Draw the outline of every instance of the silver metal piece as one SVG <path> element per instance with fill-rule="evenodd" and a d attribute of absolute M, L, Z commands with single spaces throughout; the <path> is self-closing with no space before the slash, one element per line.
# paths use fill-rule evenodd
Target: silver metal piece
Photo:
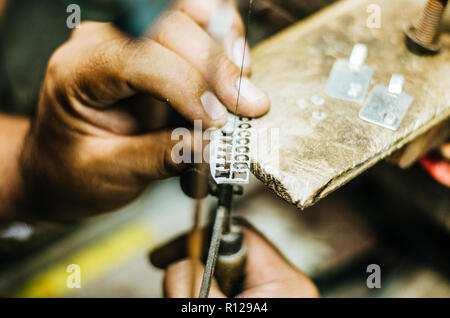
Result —
<path fill-rule="evenodd" d="M 353 49 L 349 60 L 340 59 L 335 62 L 332 69 L 327 83 L 326 94 L 335 98 L 353 102 L 362 102 L 364 99 L 367 93 L 373 73 L 373 69 L 369 66 L 365 65 L 364 62 L 367 56 L 367 47 L 363 44 L 356 44 Z"/>
<path fill-rule="evenodd" d="M 355 66 L 359 66 L 363 65 L 367 57 L 367 46 L 363 44 L 356 44 L 353 48 L 349 61 L 350 64 Z"/>
<path fill-rule="evenodd" d="M 404 82 L 404 78 L 402 75 L 398 74 L 393 74 L 388 88 L 389 92 L 393 94 L 401 94 L 403 89 Z"/>
<path fill-rule="evenodd" d="M 359 114 L 360 118 L 371 123 L 396 131 L 398 129 L 410 106 L 414 99 L 413 97 L 405 93 L 402 93 L 404 80 L 403 76 L 398 74 L 394 74 L 391 79 L 389 87 L 390 88 L 380 85 L 375 86 L 366 103 L 361 110 Z"/>
<path fill-rule="evenodd" d="M 253 141 L 253 133 L 252 119 L 230 115 L 228 122 L 223 128 L 212 133 L 210 145 L 210 167 L 211 175 L 217 184 L 248 184 L 250 176 L 250 158 Z"/>
<path fill-rule="evenodd" d="M 214 274 L 214 270 L 215 268 L 223 230 L 225 217 L 228 213 L 225 207 L 220 206 L 217 210 L 216 217 L 214 222 L 213 231 L 206 264 L 199 296 L 199 298 L 207 298 L 209 294 L 211 285 L 212 278 Z"/>

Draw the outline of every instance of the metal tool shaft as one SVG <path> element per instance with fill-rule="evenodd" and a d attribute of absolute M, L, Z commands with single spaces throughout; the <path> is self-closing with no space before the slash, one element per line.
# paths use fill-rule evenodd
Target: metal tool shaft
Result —
<path fill-rule="evenodd" d="M 224 223 L 226 216 L 229 212 L 225 207 L 219 206 L 217 210 L 216 217 L 214 223 L 212 236 L 208 254 L 208 256 L 204 274 L 200 291 L 199 298 L 207 298 L 209 294 L 211 283 L 215 268 L 220 245 L 223 229 Z"/>

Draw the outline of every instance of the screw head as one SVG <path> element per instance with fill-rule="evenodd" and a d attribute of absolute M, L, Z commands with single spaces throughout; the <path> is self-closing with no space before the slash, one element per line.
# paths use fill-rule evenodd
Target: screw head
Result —
<path fill-rule="evenodd" d="M 410 26 L 405 30 L 406 42 L 408 49 L 414 53 L 421 55 L 433 55 L 438 54 L 440 50 L 440 46 L 438 43 L 434 43 L 430 45 L 427 45 L 418 40 L 415 34 L 415 28 L 414 26 Z"/>

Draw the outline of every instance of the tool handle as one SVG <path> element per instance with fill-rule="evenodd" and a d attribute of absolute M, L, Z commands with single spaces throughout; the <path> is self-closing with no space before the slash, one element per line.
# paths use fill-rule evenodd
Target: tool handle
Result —
<path fill-rule="evenodd" d="M 113 1 L 122 13 L 113 21 L 114 25 L 131 36 L 137 38 L 142 36 L 155 21 L 160 14 L 169 7 L 171 0 L 116 0 Z"/>
<path fill-rule="evenodd" d="M 239 226 L 233 225 L 230 232 L 223 235 L 216 264 L 215 276 L 220 288 L 227 297 L 232 297 L 237 295 L 242 289 L 245 273 L 245 268 L 247 257 L 247 246 L 243 239 L 243 234 L 242 230 Z"/>

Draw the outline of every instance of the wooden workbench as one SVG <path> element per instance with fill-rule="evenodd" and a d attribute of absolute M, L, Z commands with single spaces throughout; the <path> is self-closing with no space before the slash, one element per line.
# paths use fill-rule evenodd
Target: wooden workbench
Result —
<path fill-rule="evenodd" d="M 298 23 L 259 45 L 252 53 L 254 81 L 267 92 L 272 102 L 272 108 L 269 114 L 256 121 L 260 136 L 275 136 L 278 141 L 274 143 L 264 137 L 258 139 L 258 150 L 252 157 L 252 172 L 282 198 L 300 208 L 308 207 L 438 124 L 443 122 L 450 117 L 450 36 L 448 32 L 441 35 L 442 53 L 433 57 L 420 57 L 409 52 L 404 44 L 403 29 L 418 18 L 426 1 L 420 0 L 349 0 L 339 2 Z M 377 84 L 388 85 L 392 73 L 402 74 L 405 78 L 404 92 L 414 96 L 414 101 L 398 130 L 392 131 L 361 120 L 358 115 L 363 104 L 343 101 L 329 97 L 324 93 L 330 71 L 337 58 L 347 59 L 355 43 L 362 43 L 368 46 L 367 64 L 373 67 L 374 73 L 369 91 Z M 370 14 L 366 10 L 371 3 L 381 7 L 381 29 L 369 28 L 366 22 Z"/>

